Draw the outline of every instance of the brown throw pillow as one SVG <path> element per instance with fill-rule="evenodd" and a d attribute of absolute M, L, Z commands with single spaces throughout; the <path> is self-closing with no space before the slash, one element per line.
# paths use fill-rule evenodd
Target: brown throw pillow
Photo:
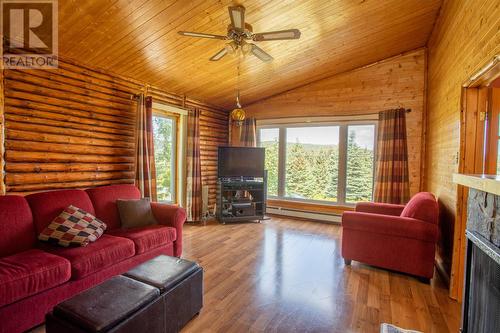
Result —
<path fill-rule="evenodd" d="M 116 201 L 119 212 L 121 223 L 122 228 L 126 228 L 141 227 L 150 225 L 157 224 L 151 209 L 150 199 L 146 198 L 143 199 L 133 200 L 118 200 Z"/>

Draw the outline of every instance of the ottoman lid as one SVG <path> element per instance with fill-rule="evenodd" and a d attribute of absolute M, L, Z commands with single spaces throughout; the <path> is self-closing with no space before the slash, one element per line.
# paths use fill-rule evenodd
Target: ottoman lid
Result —
<path fill-rule="evenodd" d="M 137 266 L 123 275 L 148 284 L 160 289 L 162 293 L 172 288 L 194 272 L 199 269 L 199 265 L 197 263 L 183 259 L 162 255 L 161 255 Z"/>
<path fill-rule="evenodd" d="M 99 332 L 106 331 L 119 323 L 132 314 L 151 302 L 159 296 L 159 289 L 123 276 L 116 276 L 108 280 L 69 299 L 57 305 L 54 309 L 53 313 L 57 316 L 65 319 L 74 324 L 92 332 Z"/>

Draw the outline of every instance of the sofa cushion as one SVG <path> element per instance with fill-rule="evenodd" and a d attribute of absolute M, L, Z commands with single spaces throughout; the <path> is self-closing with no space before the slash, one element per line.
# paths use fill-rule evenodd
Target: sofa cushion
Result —
<path fill-rule="evenodd" d="M 155 248 L 172 243 L 176 240 L 176 228 L 159 225 L 151 225 L 151 226 L 127 229 L 116 229 L 109 232 L 113 235 L 127 238 L 133 241 L 135 245 L 135 250 L 136 254 L 141 254 L 149 251 Z"/>
<path fill-rule="evenodd" d="M 30 208 L 24 197 L 11 195 L 7 195 L 5 196 L 0 196 L 0 257 L 6 256 L 27 250 L 33 247 L 36 241 L 36 232 L 33 224 L 33 220 Z"/>
<path fill-rule="evenodd" d="M 117 199 L 140 199 L 141 195 L 137 187 L 133 185 L 124 184 L 122 185 L 115 185 L 99 187 L 86 190 L 94 206 L 96 215 L 102 221 L 107 224 L 109 230 L 120 228 L 121 224 L 118 209 L 116 203 Z"/>
<path fill-rule="evenodd" d="M 36 233 L 39 234 L 66 208 L 71 205 L 78 207 L 95 216 L 94 208 L 86 192 L 82 190 L 60 190 L 58 191 L 42 192 L 29 195 L 26 198 L 31 208 L 36 229 Z"/>
<path fill-rule="evenodd" d="M 406 205 L 401 214 L 401 217 L 407 217 L 416 219 L 436 224 L 438 223 L 439 213 L 439 209 L 438 204 L 433 194 L 429 192 L 420 192 L 413 196 L 410 200 Z"/>
<path fill-rule="evenodd" d="M 85 246 L 91 242 L 95 242 L 104 232 L 106 228 L 105 224 L 89 213 L 72 205 L 71 205 L 65 209 L 39 234 L 38 238 L 39 240 L 66 247 L 71 246 Z"/>
<path fill-rule="evenodd" d="M 145 227 L 145 226 L 157 224 L 151 208 L 151 206 L 149 198 L 145 198 L 141 199 L 126 200 L 118 199 L 116 202 L 120 216 L 121 224 L 122 228 L 128 228 Z"/>
<path fill-rule="evenodd" d="M 32 249 L 0 259 L 0 307 L 59 285 L 69 280 L 71 276 L 71 267 L 69 261 L 61 257 L 36 249 Z"/>
<path fill-rule="evenodd" d="M 112 236 L 105 234 L 98 240 L 85 247 L 62 248 L 47 244 L 41 244 L 42 249 L 67 259 L 71 264 L 71 278 L 74 280 L 82 278 L 131 257 L 135 255 L 134 244 L 130 239 Z"/>

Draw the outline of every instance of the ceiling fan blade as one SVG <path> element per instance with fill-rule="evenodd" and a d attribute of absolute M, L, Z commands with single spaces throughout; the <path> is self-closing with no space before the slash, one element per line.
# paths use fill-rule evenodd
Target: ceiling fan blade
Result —
<path fill-rule="evenodd" d="M 220 50 L 208 60 L 212 61 L 217 61 L 224 57 L 227 53 L 227 50 L 228 49 L 224 48 Z"/>
<path fill-rule="evenodd" d="M 232 26 L 236 29 L 240 30 L 244 30 L 245 26 L 245 7 L 241 6 L 230 6 L 229 8 L 228 6 L 229 12 L 229 14 L 231 21 Z"/>
<path fill-rule="evenodd" d="M 273 57 L 260 48 L 254 44 L 252 44 L 252 49 L 251 51 L 256 57 L 265 62 L 268 62 L 273 60 Z"/>
<path fill-rule="evenodd" d="M 275 31 L 269 32 L 257 33 L 253 35 L 253 40 L 256 41 L 265 41 L 280 40 L 284 40 L 299 39 L 301 35 L 300 30 L 296 29 L 291 29 L 287 30 Z"/>
<path fill-rule="evenodd" d="M 217 39 L 226 40 L 228 39 L 227 36 L 218 35 L 212 34 L 203 33 L 193 32 L 183 31 L 179 31 L 178 33 L 183 36 L 194 37 L 202 38 Z"/>

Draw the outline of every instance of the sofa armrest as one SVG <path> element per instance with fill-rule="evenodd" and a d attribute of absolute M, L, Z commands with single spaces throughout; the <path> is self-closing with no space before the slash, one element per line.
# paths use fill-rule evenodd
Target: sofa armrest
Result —
<path fill-rule="evenodd" d="M 174 243 L 174 256 L 180 257 L 182 253 L 182 231 L 183 225 L 186 220 L 186 211 L 182 208 L 174 205 L 152 202 L 151 207 L 154 215 L 159 224 L 170 226 L 175 228 L 177 236 L 176 240 Z"/>
<path fill-rule="evenodd" d="M 342 228 L 360 231 L 375 234 L 383 234 L 398 237 L 415 239 L 427 242 L 436 242 L 438 239 L 438 225 L 412 218 L 359 212 L 351 212 L 345 211 L 342 216 Z"/>
<path fill-rule="evenodd" d="M 361 212 L 377 214 L 397 216 L 400 216 L 405 206 L 403 205 L 391 204 L 381 203 L 365 202 L 357 203 L 355 209 L 356 212 Z"/>

